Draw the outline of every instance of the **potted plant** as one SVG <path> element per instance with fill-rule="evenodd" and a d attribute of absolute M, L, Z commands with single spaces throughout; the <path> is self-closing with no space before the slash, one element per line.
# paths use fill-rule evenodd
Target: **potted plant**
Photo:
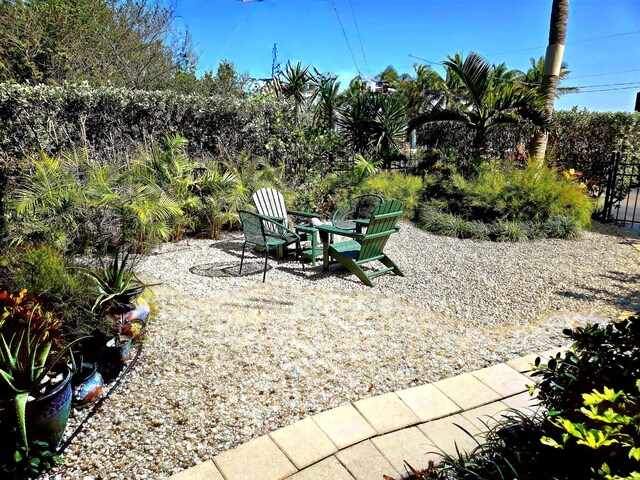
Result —
<path fill-rule="evenodd" d="M 62 348 L 60 344 L 59 321 L 49 312 L 44 312 L 34 297 L 30 296 L 24 290 L 15 295 L 6 291 L 0 292 L 0 423 L 9 426 L 2 431 L 16 430 L 18 440 L 16 446 L 26 453 L 28 458 L 30 446 L 38 442 L 45 442 L 55 449 L 63 437 L 71 406 L 71 371 L 68 365 L 59 362 L 70 345 Z M 54 350 L 58 351 L 57 355 L 50 355 Z"/>
<path fill-rule="evenodd" d="M 124 361 L 129 360 L 131 340 L 142 332 L 149 315 L 149 307 L 147 303 L 138 298 L 148 285 L 142 283 L 137 277 L 134 271 L 135 264 L 130 250 L 116 251 L 114 258 L 110 261 L 99 258 L 100 268 L 98 272 L 85 270 L 86 274 L 97 284 L 98 294 L 93 309 L 100 308 L 105 316 L 112 321 L 114 334 L 113 338 L 103 338 L 97 332 L 90 348 L 96 352 L 96 345 L 101 354 L 98 360 L 100 372 L 106 381 L 115 378 L 124 365 Z"/>

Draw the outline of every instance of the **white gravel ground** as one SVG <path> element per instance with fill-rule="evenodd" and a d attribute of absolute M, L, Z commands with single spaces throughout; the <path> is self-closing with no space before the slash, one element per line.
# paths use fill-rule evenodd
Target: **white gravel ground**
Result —
<path fill-rule="evenodd" d="M 343 403 L 436 380 L 563 344 L 562 327 L 613 317 L 638 290 L 638 253 L 613 231 L 588 232 L 575 241 L 539 241 L 515 244 L 457 240 L 426 233 L 405 222 L 400 233 L 392 238 L 387 250 L 407 276 L 388 275 L 375 279 L 375 288 L 368 288 L 336 266 L 324 273 L 321 266 L 304 270 L 291 258 L 278 265 L 273 259 L 264 285 L 260 275 L 212 278 L 191 273 L 238 264 L 242 243 L 238 235 L 220 241 L 200 240 L 163 245 L 140 266 L 143 273 L 165 283 L 154 288 L 160 314 L 151 325 L 140 362 L 65 454 L 66 465 L 53 471 L 50 478 L 154 479 L 169 475 L 241 443 L 315 413 Z M 249 262 L 262 262 L 262 255 L 250 253 Z"/>

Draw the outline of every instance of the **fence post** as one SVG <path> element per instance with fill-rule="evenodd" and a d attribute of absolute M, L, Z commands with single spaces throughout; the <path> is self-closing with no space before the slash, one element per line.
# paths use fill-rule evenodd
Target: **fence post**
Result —
<path fill-rule="evenodd" d="M 617 174 L 618 166 L 620 155 L 619 151 L 612 151 L 612 166 L 609 171 L 609 174 L 607 179 L 605 200 L 603 209 L 602 214 L 602 221 L 606 222 L 610 221 L 611 217 L 611 212 L 613 204 L 613 196 Z"/>

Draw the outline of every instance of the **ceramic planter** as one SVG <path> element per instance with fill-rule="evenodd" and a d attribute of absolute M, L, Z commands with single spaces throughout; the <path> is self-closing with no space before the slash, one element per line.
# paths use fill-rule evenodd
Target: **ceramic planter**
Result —
<path fill-rule="evenodd" d="M 51 448 L 57 448 L 62 440 L 69 416 L 72 402 L 71 370 L 65 366 L 64 379 L 44 395 L 27 402 L 26 409 L 26 422 L 28 437 L 30 441 L 38 440 L 47 442 Z M 0 405 L 0 428 L 1 432 L 8 432 L 10 427 L 16 425 L 15 408 L 13 401 L 2 401 Z"/>
<path fill-rule="evenodd" d="M 125 314 L 123 321 L 122 332 L 125 335 L 135 338 L 143 334 L 150 314 L 150 306 L 144 299 L 138 298 L 133 302 L 134 308 Z"/>
<path fill-rule="evenodd" d="M 79 371 L 74 375 L 72 380 L 73 392 L 73 403 L 79 406 L 86 406 L 91 404 L 100 398 L 102 392 L 104 387 L 104 381 L 95 364 L 89 363 L 83 363 Z"/>
<path fill-rule="evenodd" d="M 118 343 L 114 337 L 106 343 L 106 347 L 103 355 L 98 364 L 98 370 L 102 376 L 105 382 L 109 382 L 117 377 L 124 367 L 126 361 L 130 360 L 132 356 L 131 349 L 131 338 L 126 336 L 121 336 Z"/>

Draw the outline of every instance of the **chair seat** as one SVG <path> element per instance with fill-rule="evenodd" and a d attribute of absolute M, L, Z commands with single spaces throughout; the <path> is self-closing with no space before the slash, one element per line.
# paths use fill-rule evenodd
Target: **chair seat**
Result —
<path fill-rule="evenodd" d="M 290 244 L 298 241 L 299 237 L 284 235 L 274 234 L 273 231 L 265 234 L 266 242 L 269 246 L 278 246 L 286 244 Z"/>
<path fill-rule="evenodd" d="M 362 247 L 360 243 L 354 240 L 351 240 L 333 244 L 330 245 L 329 249 L 341 254 L 346 257 L 356 260 L 359 255 L 361 247 Z"/>

